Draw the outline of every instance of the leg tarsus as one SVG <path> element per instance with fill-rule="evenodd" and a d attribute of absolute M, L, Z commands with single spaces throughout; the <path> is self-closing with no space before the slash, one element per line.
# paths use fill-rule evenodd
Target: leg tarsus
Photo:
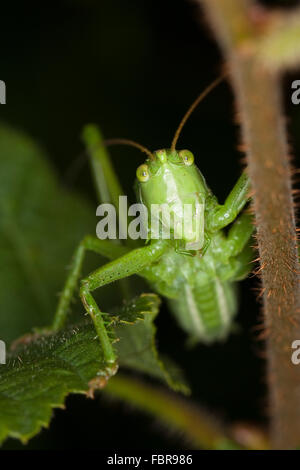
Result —
<path fill-rule="evenodd" d="M 89 388 L 87 392 L 86 391 L 86 396 L 93 399 L 94 397 L 95 391 L 100 390 L 101 390 L 106 386 L 108 381 L 110 377 L 116 374 L 118 370 L 118 365 L 116 365 L 115 368 L 111 368 L 110 372 L 107 376 L 101 375 L 102 376 L 97 376 L 90 380 L 88 384 Z"/>
<path fill-rule="evenodd" d="M 87 282 L 83 282 L 80 289 L 80 296 L 86 310 L 86 311 L 90 316 L 93 322 L 99 339 L 102 347 L 105 362 L 110 365 L 107 367 L 115 366 L 116 360 L 116 356 L 112 346 L 112 342 L 109 337 L 105 324 L 102 313 L 97 305 L 86 283 Z"/>

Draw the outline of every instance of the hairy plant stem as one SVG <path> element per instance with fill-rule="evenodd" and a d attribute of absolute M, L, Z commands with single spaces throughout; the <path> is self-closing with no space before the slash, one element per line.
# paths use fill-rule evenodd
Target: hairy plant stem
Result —
<path fill-rule="evenodd" d="M 243 140 L 246 151 L 248 168 L 253 194 L 253 205 L 255 213 L 264 304 L 264 315 L 266 339 L 267 375 L 269 390 L 270 433 L 273 448 L 295 448 L 300 446 L 300 368 L 291 362 L 291 344 L 296 339 L 300 339 L 300 305 L 299 272 L 295 223 L 286 134 L 282 115 L 280 89 L 278 76 L 262 64 L 257 55 L 256 41 L 262 33 L 258 31 L 250 19 L 253 2 L 249 0 L 197 0 L 203 6 L 228 63 L 231 79 L 235 93 L 237 109 L 241 123 Z"/>

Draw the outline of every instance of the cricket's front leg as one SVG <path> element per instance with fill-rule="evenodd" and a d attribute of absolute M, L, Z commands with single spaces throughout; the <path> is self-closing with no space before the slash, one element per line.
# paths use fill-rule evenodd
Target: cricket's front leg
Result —
<path fill-rule="evenodd" d="M 234 221 L 245 205 L 250 199 L 249 195 L 250 183 L 249 179 L 246 173 L 242 173 L 239 179 L 228 196 L 224 204 L 219 206 L 209 214 L 207 218 L 207 227 L 209 231 L 217 231 L 225 227 Z"/>
<path fill-rule="evenodd" d="M 34 329 L 34 333 L 29 333 L 16 340 L 12 345 L 12 349 L 16 348 L 18 344 L 29 343 L 37 337 L 43 334 L 50 334 L 60 330 L 65 326 L 70 308 L 70 305 L 75 293 L 80 275 L 85 255 L 87 251 L 91 251 L 100 255 L 108 259 L 115 259 L 120 257 L 127 253 L 130 249 L 108 240 L 99 240 L 98 238 L 91 236 L 86 236 L 80 243 L 74 252 L 66 281 L 62 291 L 60 294 L 57 307 L 52 324 L 49 326 Z"/>
<path fill-rule="evenodd" d="M 50 331 L 57 331 L 64 327 L 70 307 L 71 302 L 78 284 L 78 282 L 81 272 L 82 266 L 86 252 L 89 251 L 96 253 L 110 260 L 118 258 L 128 252 L 128 249 L 121 245 L 113 243 L 112 241 L 106 240 L 99 240 L 98 238 L 91 236 L 86 236 L 78 246 L 73 256 L 68 276 L 65 283 L 63 290 L 60 295 L 58 304 Z"/>
<path fill-rule="evenodd" d="M 91 292 L 98 288 L 110 283 L 140 272 L 147 266 L 158 260 L 167 248 L 168 244 L 166 240 L 160 240 L 156 242 L 141 248 L 135 249 L 115 260 L 101 267 L 81 281 L 80 296 L 87 312 L 90 316 L 93 322 L 103 350 L 104 358 L 110 367 L 114 368 L 116 363 L 116 356 L 107 332 L 103 318 L 103 314 L 92 296 Z"/>
<path fill-rule="evenodd" d="M 16 347 L 20 343 L 30 342 L 37 335 L 49 333 L 59 330 L 65 325 L 68 313 L 70 303 L 77 285 L 85 253 L 88 249 L 101 255 L 114 260 L 104 265 L 81 281 L 80 296 L 86 311 L 90 316 L 94 324 L 103 351 L 104 359 L 108 365 L 106 370 L 107 376 L 111 376 L 117 370 L 116 365 L 116 356 L 109 338 L 103 315 L 92 295 L 91 292 L 98 288 L 110 283 L 127 277 L 134 274 L 139 274 L 146 278 L 148 276 L 140 272 L 157 260 L 158 260 L 168 247 L 168 240 L 159 240 L 144 247 L 135 249 L 130 251 L 126 247 L 93 237 L 88 236 L 79 245 L 73 257 L 71 268 L 63 290 L 61 294 L 58 306 L 52 326 L 45 328 L 36 330 L 36 333 L 27 335 L 19 339 L 12 347 Z"/>

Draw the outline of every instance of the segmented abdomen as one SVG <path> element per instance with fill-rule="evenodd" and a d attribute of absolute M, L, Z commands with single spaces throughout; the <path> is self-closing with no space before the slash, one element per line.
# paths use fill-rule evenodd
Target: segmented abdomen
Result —
<path fill-rule="evenodd" d="M 236 313 L 237 306 L 235 289 L 235 285 L 231 282 L 225 282 L 215 278 L 204 284 L 192 286 L 186 282 L 179 292 L 177 299 L 170 300 L 171 308 L 182 328 L 193 338 L 202 342 L 208 343 L 216 340 L 225 338 L 229 334 L 232 323 L 232 319 Z"/>

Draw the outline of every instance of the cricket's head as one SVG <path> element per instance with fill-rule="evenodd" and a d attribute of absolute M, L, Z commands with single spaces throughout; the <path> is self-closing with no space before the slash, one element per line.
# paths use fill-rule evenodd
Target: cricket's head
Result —
<path fill-rule="evenodd" d="M 118 144 L 123 144 L 135 147 L 148 155 L 146 162 L 137 168 L 137 192 L 141 201 L 148 209 L 148 221 L 151 214 L 151 237 L 155 239 L 159 230 L 159 237 L 178 239 L 183 250 L 200 250 L 204 244 L 204 209 L 205 201 L 208 190 L 204 178 L 194 163 L 194 155 L 188 150 L 176 151 L 176 145 L 182 129 L 190 115 L 203 98 L 223 80 L 225 73 L 208 86 L 191 105 L 183 117 L 174 135 L 170 149 L 163 149 L 153 152 L 136 142 L 128 139 L 114 139 L 106 141 L 105 145 Z M 156 225 L 154 238 L 153 234 L 153 225 Z M 157 221 L 162 230 L 157 229 Z"/>
<path fill-rule="evenodd" d="M 182 248 L 188 250 L 198 250 L 202 248 L 204 243 L 204 208 L 207 189 L 204 179 L 194 162 L 194 155 L 188 150 L 178 150 L 162 149 L 154 152 L 151 158 L 147 159 L 145 163 L 139 166 L 136 173 L 138 186 L 138 193 L 141 201 L 148 209 L 148 219 L 151 223 L 151 233 L 153 237 L 153 225 L 157 231 L 157 221 L 159 221 L 165 233 L 170 233 L 171 237 L 181 241 Z"/>
<path fill-rule="evenodd" d="M 180 244 L 184 250 L 200 250 L 204 245 L 204 213 L 205 201 L 208 190 L 204 178 L 194 163 L 194 155 L 188 150 L 176 151 L 176 145 L 183 127 L 193 111 L 203 99 L 213 89 L 224 79 L 224 74 L 211 83 L 198 97 L 189 108 L 183 117 L 174 135 L 170 149 L 164 149 L 158 150 L 153 153 L 146 149 L 142 149 L 149 157 L 144 164 L 139 166 L 137 170 L 137 176 L 140 200 L 146 205 L 148 212 L 153 213 L 153 207 L 157 209 L 157 205 L 163 209 L 155 217 L 172 238 L 181 240 Z M 151 236 L 153 236 L 153 218 L 151 214 Z M 164 209 L 168 217 L 163 217 Z"/>

